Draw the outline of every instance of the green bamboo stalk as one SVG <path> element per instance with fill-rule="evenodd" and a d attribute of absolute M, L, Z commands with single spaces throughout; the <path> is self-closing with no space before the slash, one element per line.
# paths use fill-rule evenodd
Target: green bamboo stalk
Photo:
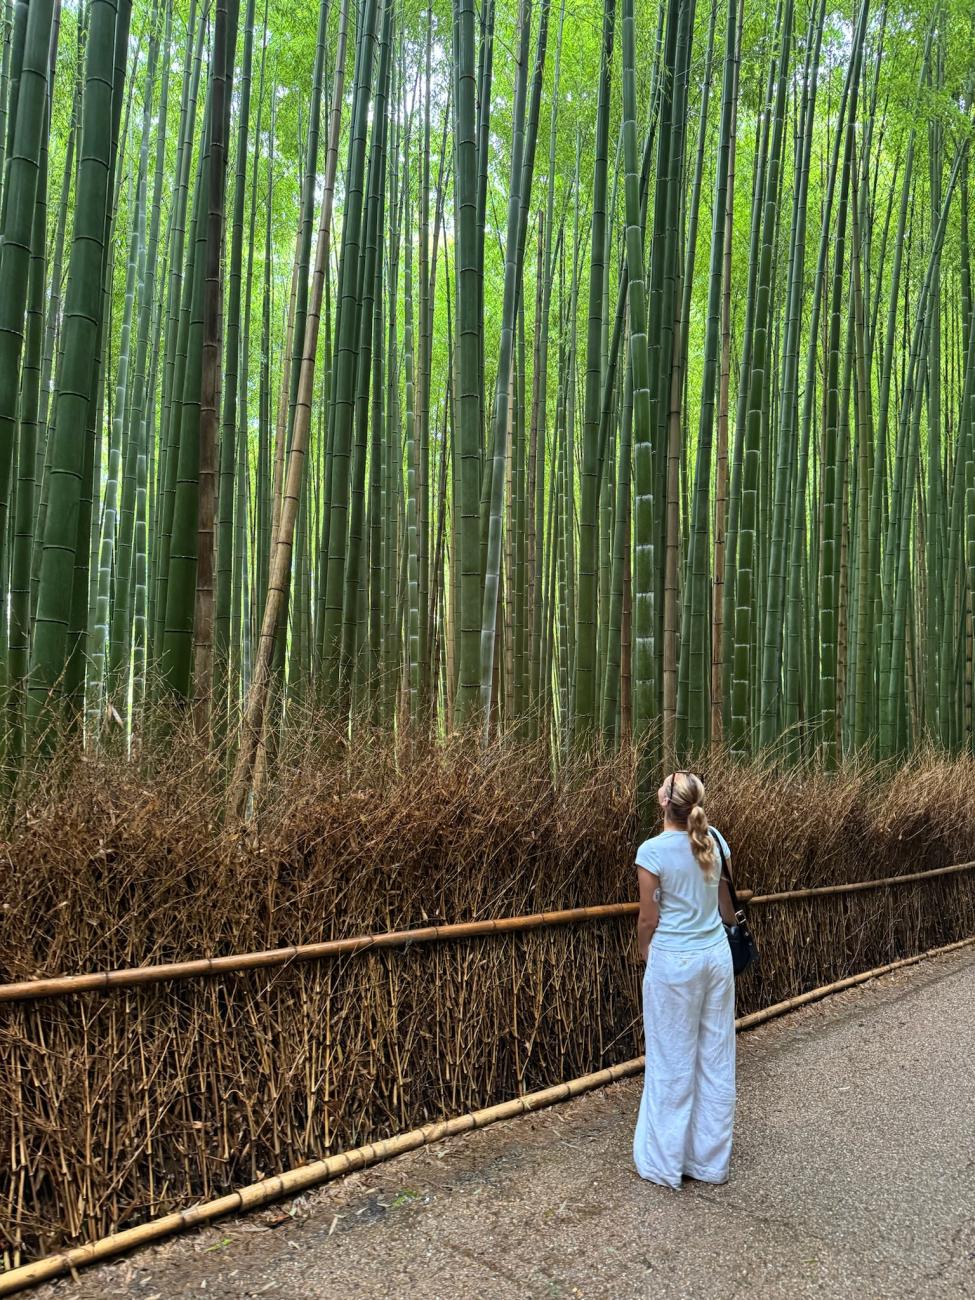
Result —
<path fill-rule="evenodd" d="M 39 425 L 40 392 L 44 328 L 44 290 L 45 286 L 48 160 L 51 104 L 56 57 L 58 28 L 56 22 L 52 30 L 49 57 L 49 93 L 43 110 L 46 118 L 39 161 L 31 239 L 25 348 L 20 399 L 18 471 L 11 554 L 9 642 L 7 672 L 8 746 L 11 759 L 17 765 L 23 760 L 25 744 L 24 711 L 31 629 L 30 581 L 33 542 L 36 459 Z"/>
<path fill-rule="evenodd" d="M 193 693 L 196 724 L 202 730 L 209 725 L 213 689 L 214 573 L 216 531 L 221 352 L 223 309 L 223 246 L 226 217 L 226 188 L 227 156 L 239 18 L 239 0 L 216 0 L 213 58 L 211 68 L 211 137 L 209 146 L 207 211 L 202 302 L 201 385 L 199 425 L 199 467 L 196 583 L 193 622 Z"/>
<path fill-rule="evenodd" d="M 161 402 L 162 411 L 157 495 L 158 507 L 154 512 L 154 557 L 150 611 L 152 662 L 158 662 L 162 655 L 165 628 L 176 483 L 179 437 L 191 292 L 185 290 L 186 265 L 190 265 L 196 236 L 191 232 L 189 254 L 185 247 L 192 156 L 205 29 L 205 24 L 197 19 L 197 0 L 190 0 L 183 74 L 177 164 L 177 181 L 169 233 L 169 278 L 165 332 L 166 352 L 163 368 Z"/>
<path fill-rule="evenodd" d="M 572 729 L 574 742 L 584 746 L 591 742 L 596 716 L 597 521 L 599 466 L 599 423 L 602 380 L 601 359 L 603 292 L 607 214 L 608 139 L 611 102 L 611 78 L 616 16 L 616 0 L 607 0 L 603 10 L 602 49 L 594 150 L 590 274 L 587 336 L 577 583 L 574 592 L 576 617 L 572 683 Z M 635 424 L 637 479 L 636 526 L 639 534 L 641 519 L 640 481 L 641 441 L 645 433 L 638 414 Z M 634 399 L 639 411 L 639 382 L 634 380 Z M 567 484 L 570 504 L 575 498 L 570 480 Z M 567 546 L 572 546 L 572 530 L 567 528 Z"/>
<path fill-rule="evenodd" d="M 197 581 L 197 565 L 201 511 L 200 495 L 201 449 L 200 426 L 203 373 L 204 311 L 205 281 L 209 270 L 207 204 L 213 135 L 213 86 L 207 94 L 203 141 L 198 166 L 190 246 L 188 250 L 175 377 L 178 408 L 171 417 L 167 463 L 167 495 L 171 484 L 171 512 L 160 659 L 161 679 L 166 691 L 178 702 L 188 702 L 191 696 L 194 619 Z"/>
<path fill-rule="evenodd" d="M 121 704 L 128 696 L 132 636 L 134 560 L 139 459 L 147 457 L 148 409 L 148 376 L 153 313 L 157 311 L 156 288 L 163 187 L 165 173 L 170 74 L 169 52 L 172 27 L 172 4 L 167 1 L 162 39 L 163 58 L 158 116 L 152 205 L 147 238 L 144 203 L 140 205 L 138 220 L 139 262 L 137 270 L 139 301 L 138 328 L 130 407 L 126 415 L 128 426 L 124 436 L 125 454 L 118 545 L 118 559 L 109 643 L 110 659 L 108 681 L 109 699 Z M 148 165 L 147 155 L 152 117 L 155 65 L 158 58 L 158 7 L 154 14 L 145 92 L 142 137 L 141 168 Z"/>
<path fill-rule="evenodd" d="M 363 233 L 365 162 L 368 106 L 371 88 L 377 12 L 377 0 L 365 0 L 357 43 L 357 58 L 348 157 L 340 265 L 339 316 L 335 350 L 333 471 L 332 488 L 328 503 L 329 533 L 325 579 L 325 601 L 323 614 L 324 674 L 341 712 L 348 706 L 349 665 L 342 661 L 342 633 L 350 485 L 350 475 L 360 304 L 358 288 L 360 245 Z"/>
<path fill-rule="evenodd" d="M 730 159 L 735 118 L 738 0 L 728 0 L 725 36 L 725 52 L 717 158 L 715 202 L 713 207 L 708 299 L 694 497 L 694 509 L 688 564 L 687 628 L 680 647 L 687 666 L 682 676 L 686 700 L 683 709 L 678 702 L 678 715 L 687 717 L 686 745 L 695 753 L 704 748 L 710 715 L 706 688 L 710 607 L 707 556 L 712 437 L 717 396 L 721 297 L 725 260 L 725 243 L 729 197 Z"/>
<path fill-rule="evenodd" d="M 115 381 L 115 396 L 98 554 L 96 607 L 92 633 L 91 665 L 89 670 L 90 712 L 96 725 L 102 714 L 111 610 L 111 588 L 115 568 L 123 453 L 123 433 L 129 401 L 131 334 L 138 271 L 145 232 L 145 189 L 148 164 L 148 133 L 144 131 L 136 187 L 132 233 L 130 238 L 118 359 Z"/>
<path fill-rule="evenodd" d="M 236 593 L 238 626 L 241 584 L 234 579 L 246 557 L 238 539 L 235 547 L 235 515 L 247 506 L 240 498 L 244 482 L 240 458 L 246 451 L 246 399 L 248 330 L 241 331 L 244 223 L 247 183 L 247 166 L 256 0 L 247 0 L 244 22 L 244 43 L 240 83 L 240 108 L 237 125 L 236 166 L 229 267 L 222 426 L 220 441 L 220 462 L 216 551 L 216 584 L 213 639 L 215 678 L 215 697 L 221 711 L 216 720 L 219 727 L 225 703 L 233 710 L 235 694 L 240 690 L 234 674 L 238 671 L 239 635 L 232 637 L 232 616 Z M 249 326 L 251 257 L 248 267 L 248 320 Z"/>
<path fill-rule="evenodd" d="M 10 146 L 7 151 L 6 172 L 2 204 L 3 228 L 0 249 L 0 558 L 8 555 L 6 544 L 14 466 L 14 454 L 31 263 L 32 235 L 41 161 L 49 122 L 48 109 L 51 31 L 55 13 L 53 0 L 41 0 L 28 11 L 25 4 L 16 7 L 9 122 Z"/>
<path fill-rule="evenodd" d="M 31 655 L 28 706 L 32 730 L 40 734 L 50 720 L 67 661 L 78 533 L 87 437 L 79 438 L 78 430 L 88 430 L 104 301 L 103 282 L 117 137 L 113 128 L 116 101 L 122 97 L 117 84 L 116 41 L 124 50 L 132 8 L 127 0 L 92 0 L 88 38 L 74 230 L 65 303 L 64 346 L 60 380 L 55 402 L 48 504 L 40 569 L 37 613 Z"/>
<path fill-rule="evenodd" d="M 762 229 L 751 341 L 742 484 L 735 585 L 734 670 L 732 692 L 731 742 L 734 752 L 746 753 L 751 749 L 753 724 L 752 675 L 758 649 L 756 631 L 758 600 L 756 573 L 758 561 L 758 502 L 761 431 L 767 417 L 768 384 L 766 374 L 770 364 L 771 292 L 779 171 L 781 160 L 793 16 L 792 0 L 784 0 L 779 55 L 761 221 Z"/>
<path fill-rule="evenodd" d="M 509 403 L 509 389 L 513 376 L 515 330 L 523 269 L 527 221 L 538 129 L 540 95 L 546 48 L 550 0 L 541 0 L 535 65 L 529 106 L 528 64 L 531 0 L 522 0 L 520 50 L 517 62 L 513 126 L 513 141 L 505 249 L 504 288 L 493 420 L 487 552 L 480 641 L 480 705 L 483 735 L 486 740 L 490 726 L 495 672 L 495 635 L 500 596 L 499 588 L 502 536 L 503 497 L 506 463 L 506 425 Z"/>

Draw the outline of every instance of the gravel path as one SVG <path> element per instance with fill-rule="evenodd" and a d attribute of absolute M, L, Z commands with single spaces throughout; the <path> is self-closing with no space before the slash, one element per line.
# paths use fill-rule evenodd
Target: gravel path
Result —
<path fill-rule="evenodd" d="M 155 1300 L 204 1295 L 219 1300 L 318 1300 L 323 1297 L 518 1300 L 579 1296 L 591 1300 L 694 1298 L 836 1298 L 975 1297 L 975 954 L 969 949 L 854 989 L 739 1037 L 739 1104 L 731 1183 L 721 1189 L 688 1183 L 677 1193 L 642 1183 L 632 1169 L 630 1147 L 640 1084 L 631 1080 L 561 1106 L 400 1158 L 278 1207 L 167 1243 L 35 1293 L 46 1300 Z"/>

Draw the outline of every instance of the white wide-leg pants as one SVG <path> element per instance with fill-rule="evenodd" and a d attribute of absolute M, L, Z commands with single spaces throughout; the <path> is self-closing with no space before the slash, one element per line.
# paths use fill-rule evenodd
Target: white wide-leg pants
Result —
<path fill-rule="evenodd" d="M 720 944 L 698 952 L 657 950 L 652 941 L 643 983 L 646 1060 L 645 1081 L 634 1141 L 634 1160 L 641 1178 L 679 1189 L 683 1173 L 712 1184 L 728 1181 L 735 1103 L 734 976 L 729 946 L 723 938 Z"/>

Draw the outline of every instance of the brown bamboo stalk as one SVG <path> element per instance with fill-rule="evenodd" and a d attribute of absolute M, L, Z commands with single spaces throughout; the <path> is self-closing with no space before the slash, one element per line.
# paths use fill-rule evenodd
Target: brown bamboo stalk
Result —
<path fill-rule="evenodd" d="M 442 1140 L 549 1107 L 639 1073 L 645 1066 L 643 1056 L 517 1098 L 435 1123 L 311 1163 L 249 1185 L 218 1198 L 9 1271 L 0 1276 L 0 1296 L 11 1295 L 62 1274 L 110 1258 L 180 1232 L 203 1225 L 230 1214 L 250 1211 L 345 1175 Z M 975 935 L 965 939 L 834 982 L 736 1020 L 736 1031 L 745 1031 L 816 1000 L 933 957 L 957 951 L 975 943 Z"/>
<path fill-rule="evenodd" d="M 263 734 L 273 655 L 279 620 L 290 578 L 292 551 L 310 430 L 314 378 L 320 322 L 321 306 L 331 238 L 331 223 L 343 100 L 345 61 L 349 3 L 344 0 L 341 12 L 322 205 L 311 293 L 309 299 L 291 446 L 288 456 L 285 491 L 278 523 L 273 532 L 271 572 L 252 681 L 245 708 L 239 753 L 227 800 L 232 816 L 241 817 L 245 812 Z"/>
<path fill-rule="evenodd" d="M 299 227 L 293 261 L 288 310 L 281 359 L 282 370 L 275 424 L 275 446 L 271 498 L 271 525 L 272 555 L 258 557 L 261 562 L 267 564 L 269 573 L 273 571 L 273 540 L 277 535 L 280 521 L 286 452 L 288 412 L 290 391 L 290 360 L 293 349 L 301 241 Z"/>

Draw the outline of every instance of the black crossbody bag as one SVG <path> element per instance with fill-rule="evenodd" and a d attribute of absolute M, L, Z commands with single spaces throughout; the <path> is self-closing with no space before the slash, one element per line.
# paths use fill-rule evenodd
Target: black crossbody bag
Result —
<path fill-rule="evenodd" d="M 734 884 L 720 839 L 710 827 L 709 829 L 721 859 L 722 876 L 727 882 L 737 922 L 733 926 L 722 921 L 731 951 L 734 973 L 736 977 L 749 966 L 758 962 L 759 952 L 748 925 L 745 913 L 739 904 Z"/>

